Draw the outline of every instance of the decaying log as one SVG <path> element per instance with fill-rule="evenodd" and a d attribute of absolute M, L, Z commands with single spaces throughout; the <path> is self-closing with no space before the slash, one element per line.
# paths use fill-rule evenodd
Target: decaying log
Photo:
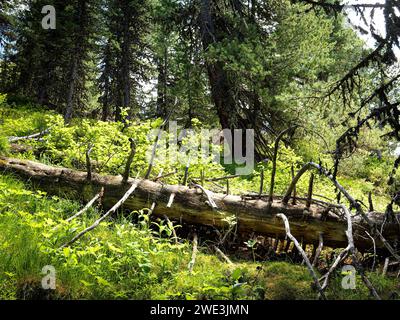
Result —
<path fill-rule="evenodd" d="M 158 204 L 154 210 L 153 215 L 163 218 L 164 214 L 170 218 L 191 224 L 210 225 L 216 227 L 227 227 L 226 217 L 236 216 L 237 232 L 253 232 L 267 236 L 285 238 L 285 228 L 275 214 L 284 213 L 290 221 L 292 235 L 298 238 L 303 238 L 306 243 L 313 243 L 318 242 L 320 233 L 324 233 L 324 246 L 344 248 L 348 243 L 345 231 L 347 226 L 346 221 L 342 219 L 332 212 L 326 212 L 326 208 L 316 204 L 311 204 L 309 212 L 305 220 L 303 213 L 305 205 L 299 202 L 295 205 L 282 203 L 281 198 L 276 198 L 270 207 L 267 200 L 259 199 L 243 199 L 237 195 L 229 195 L 206 192 L 218 208 L 218 211 L 206 204 L 207 196 L 196 187 L 181 186 L 162 184 L 148 180 L 128 179 L 127 184 L 122 183 L 122 176 L 104 176 L 94 173 L 90 182 L 86 178 L 86 172 L 82 172 L 64 168 L 54 167 L 31 161 L 0 157 L 0 171 L 12 173 L 28 181 L 38 188 L 51 194 L 69 197 L 87 202 L 104 187 L 103 208 L 110 208 L 120 199 L 133 184 L 138 184 L 134 195 L 128 198 L 123 205 L 126 210 L 139 210 L 150 206 L 156 197 Z M 372 248 L 372 243 L 365 235 L 365 228 L 369 227 L 359 215 L 352 217 L 355 244 L 361 252 Z M 384 238 L 392 243 L 400 240 L 397 223 L 391 223 L 387 222 L 384 229 Z M 383 221 L 383 214 L 372 212 L 367 214 L 370 221 L 379 226 Z M 174 206 L 170 208 L 165 207 L 172 192 L 175 193 Z M 376 238 L 376 249 L 384 248 L 381 238 Z"/>

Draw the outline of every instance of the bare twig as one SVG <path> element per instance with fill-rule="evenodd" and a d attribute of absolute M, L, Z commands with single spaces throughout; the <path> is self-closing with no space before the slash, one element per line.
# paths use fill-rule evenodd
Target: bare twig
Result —
<path fill-rule="evenodd" d="M 311 173 L 309 182 L 308 193 L 307 197 L 306 208 L 309 209 L 311 205 L 311 202 L 313 190 L 314 175 L 315 174 Z"/>
<path fill-rule="evenodd" d="M 231 260 L 216 246 L 214 245 L 213 247 L 217 254 L 226 262 L 231 265 L 233 264 Z"/>
<path fill-rule="evenodd" d="M 292 204 L 295 205 L 296 205 L 296 186 L 294 186 L 293 191 L 293 195 Z M 291 179 L 293 180 L 295 176 L 294 173 L 294 167 L 292 163 L 291 168 Z"/>
<path fill-rule="evenodd" d="M 68 222 L 69 222 L 74 219 L 86 212 L 96 201 L 102 198 L 104 192 L 104 188 L 102 187 L 101 191 L 94 196 L 86 205 L 85 207 L 74 215 L 65 220 L 67 221 Z"/>
<path fill-rule="evenodd" d="M 193 269 L 196 259 L 196 257 L 198 249 L 197 250 L 198 242 L 198 238 L 196 233 L 194 233 L 193 238 L 193 246 L 191 259 L 188 265 L 189 273 L 192 273 Z"/>
<path fill-rule="evenodd" d="M 376 261 L 376 246 L 375 239 L 366 231 L 365 231 L 366 233 L 371 239 L 373 243 L 373 248 L 374 252 L 373 259 L 373 263 L 371 269 L 372 270 L 374 270 Z"/>
<path fill-rule="evenodd" d="M 319 257 L 323 247 L 323 235 L 321 232 L 319 235 L 319 243 L 317 248 L 315 252 L 315 255 L 313 261 L 312 266 L 315 266 L 317 264 L 318 260 Z"/>
<path fill-rule="evenodd" d="M 158 143 L 161 138 L 162 132 L 168 121 L 174 109 L 175 108 L 171 108 L 171 110 L 169 114 L 168 114 L 166 118 L 160 126 L 158 132 L 158 133 L 154 142 L 150 160 L 149 165 L 147 171 L 145 175 L 145 179 L 149 179 L 153 166 L 157 148 L 158 147 Z M 177 103 L 177 99 L 175 99 L 175 106 Z"/>
<path fill-rule="evenodd" d="M 149 214 L 150 216 L 153 212 L 156 206 L 156 201 L 154 200 L 149 210 Z M 161 168 L 160 173 L 159 171 L 158 177 L 162 175 L 163 171 L 163 168 Z"/>
<path fill-rule="evenodd" d="M 343 205 L 341 205 L 343 211 L 346 217 L 347 222 L 347 226 L 346 234 L 348 241 L 348 246 L 339 254 L 337 258 L 323 278 L 324 278 L 324 282 L 322 287 L 324 291 L 328 285 L 329 277 L 339 264 L 342 261 L 346 258 L 349 253 L 351 254 L 354 265 L 356 269 L 360 274 L 363 281 L 370 291 L 370 292 L 377 300 L 381 299 L 373 285 L 365 275 L 363 268 L 359 262 L 356 254 L 356 250 L 354 244 L 352 226 L 351 212 Z"/>
<path fill-rule="evenodd" d="M 314 281 L 314 283 L 320 294 L 320 297 L 324 300 L 326 300 L 326 297 L 321 287 L 316 274 L 306 254 L 300 245 L 295 237 L 291 234 L 289 222 L 287 218 L 284 214 L 281 213 L 276 215 L 279 217 L 283 220 L 285 227 L 287 237 L 293 242 L 295 246 L 302 256 L 307 266 Z"/>
<path fill-rule="evenodd" d="M 264 169 L 261 169 L 260 182 L 259 197 L 260 199 L 263 192 L 264 178 Z"/>
<path fill-rule="evenodd" d="M 172 222 L 170 220 L 167 215 L 164 215 L 164 217 L 170 227 L 172 231 L 173 236 L 175 244 L 179 243 L 178 242 L 178 238 L 174 227 Z"/>
<path fill-rule="evenodd" d="M 335 186 L 348 200 L 351 204 L 361 216 L 364 220 L 370 227 L 377 234 L 384 245 L 396 260 L 400 261 L 400 257 L 393 248 L 387 240 L 383 237 L 382 233 L 378 230 L 374 224 L 363 211 L 359 202 L 355 200 L 341 184 L 335 179 L 331 173 L 326 170 L 321 166 L 317 164 L 312 162 L 308 162 L 299 170 L 295 177 L 290 184 L 282 201 L 284 205 L 287 204 L 291 196 L 294 187 L 303 174 L 308 170 L 312 169 L 316 169 L 322 174 L 326 176 Z"/>
<path fill-rule="evenodd" d="M 368 194 L 369 211 L 369 212 L 373 212 L 374 210 L 374 208 L 372 198 L 372 193 L 370 190 Z"/>
<path fill-rule="evenodd" d="M 86 158 L 87 176 L 87 180 L 89 180 L 89 182 L 92 178 L 92 167 L 90 158 L 90 154 L 92 150 L 93 146 L 93 144 L 89 143 L 86 152 Z"/>
<path fill-rule="evenodd" d="M 208 204 L 214 209 L 218 209 L 218 207 L 212 198 L 212 193 L 204 188 L 200 185 L 196 184 L 193 184 L 193 186 L 202 190 L 203 194 L 207 197 L 208 201 Z"/>
<path fill-rule="evenodd" d="M 384 264 L 383 270 L 382 272 L 382 276 L 385 276 L 386 275 L 389 264 L 389 258 L 386 258 Z"/>
<path fill-rule="evenodd" d="M 272 162 L 273 167 L 272 168 L 270 186 L 269 198 L 269 202 L 272 203 L 273 201 L 273 195 L 275 180 L 276 168 L 277 162 L 277 158 L 279 146 L 279 143 L 285 134 L 294 130 L 298 127 L 296 126 L 292 126 L 282 131 L 277 137 L 275 141 L 273 157 Z"/>
<path fill-rule="evenodd" d="M 9 137 L 8 140 L 11 143 L 23 140 L 36 139 L 41 137 L 46 134 L 50 132 L 50 128 L 49 128 L 37 133 L 25 136 L 17 137 Z"/>
<path fill-rule="evenodd" d="M 169 200 L 166 207 L 169 208 L 172 206 L 175 196 L 175 193 L 171 193 Z"/>
<path fill-rule="evenodd" d="M 128 190 L 120 200 L 106 213 L 98 219 L 90 226 L 81 232 L 72 239 L 60 247 L 63 248 L 69 246 L 72 244 L 88 232 L 94 229 L 104 220 L 109 216 L 115 212 L 130 196 L 135 190 L 139 184 L 140 180 L 136 179 Z"/>
<path fill-rule="evenodd" d="M 129 138 L 130 144 L 130 153 L 128 157 L 123 176 L 123 183 L 125 183 L 128 181 L 130 172 L 131 165 L 133 161 L 136 151 L 136 146 L 135 142 L 133 138 Z"/>
<path fill-rule="evenodd" d="M 157 177 L 152 180 L 154 181 L 158 181 L 162 179 L 173 175 L 177 173 L 178 172 L 177 168 L 175 171 L 168 173 L 164 175 L 158 176 Z"/>

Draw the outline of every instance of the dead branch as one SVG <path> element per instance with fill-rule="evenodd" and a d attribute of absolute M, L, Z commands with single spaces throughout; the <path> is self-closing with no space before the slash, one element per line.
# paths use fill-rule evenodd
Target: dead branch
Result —
<path fill-rule="evenodd" d="M 317 249 L 316 249 L 313 261 L 312 266 L 315 266 L 317 264 L 318 260 L 318 259 L 323 248 L 323 235 L 321 232 L 319 235 L 319 243 Z"/>
<path fill-rule="evenodd" d="M 278 151 L 279 147 L 279 143 L 283 137 L 286 133 L 292 132 L 298 127 L 296 126 L 292 126 L 282 131 L 277 137 L 275 141 L 274 148 L 274 150 L 272 162 L 273 167 L 272 168 L 270 185 L 269 198 L 269 202 L 272 203 L 273 201 L 273 195 L 275 180 L 277 160 Z"/>
<path fill-rule="evenodd" d="M 197 250 L 198 242 L 198 238 L 196 233 L 194 233 L 193 238 L 193 246 L 191 259 L 188 265 L 189 273 L 192 273 L 193 269 L 196 259 L 198 248 Z"/>
<path fill-rule="evenodd" d="M 280 213 L 276 215 L 279 217 L 283 220 L 285 226 L 286 232 L 287 237 L 293 242 L 295 246 L 302 256 L 307 266 L 314 281 L 314 283 L 320 294 L 320 297 L 324 300 L 326 300 L 326 297 L 321 287 L 313 267 L 310 262 L 306 254 L 300 245 L 295 237 L 291 234 L 289 222 L 287 218 L 284 214 Z"/>
<path fill-rule="evenodd" d="M 136 151 L 136 146 L 135 142 L 133 138 L 129 138 L 130 144 L 130 153 L 128 157 L 123 176 L 123 183 L 125 183 L 128 181 L 130 172 L 131 165 L 133 161 Z"/>
<path fill-rule="evenodd" d="M 7 141 L 11 143 L 23 140 L 37 139 L 50 132 L 50 130 L 49 128 L 37 133 L 25 136 L 17 137 L 9 137 Z"/>
<path fill-rule="evenodd" d="M 373 263 L 371 269 L 372 270 L 374 270 L 376 261 L 376 246 L 375 239 L 366 231 L 365 231 L 369 238 L 372 240 L 373 244 L 374 255 L 373 258 Z"/>
<path fill-rule="evenodd" d="M 153 212 L 156 206 L 156 201 L 154 200 L 149 210 L 149 214 L 150 216 Z M 162 167 L 158 175 L 156 176 L 159 177 L 161 176 L 163 172 L 163 168 Z"/>
<path fill-rule="evenodd" d="M 164 175 L 158 176 L 157 177 L 152 180 L 154 181 L 158 181 L 162 179 L 173 175 L 177 173 L 178 172 L 177 168 L 175 171 L 168 173 Z"/>
<path fill-rule="evenodd" d="M 316 169 L 322 174 L 328 178 L 343 195 L 347 198 L 353 208 L 354 207 L 356 209 L 357 213 L 361 215 L 364 220 L 369 226 L 373 231 L 373 232 L 377 234 L 384 245 L 396 260 L 400 260 L 400 256 L 396 253 L 394 249 L 387 240 L 383 237 L 382 232 L 379 231 L 374 224 L 364 212 L 361 207 L 360 203 L 353 198 L 348 192 L 334 177 L 331 173 L 326 170 L 321 166 L 313 162 L 309 162 L 304 165 L 298 172 L 295 177 L 292 181 L 282 201 L 283 203 L 287 205 L 294 187 L 303 174 L 307 171 L 311 169 Z"/>
<path fill-rule="evenodd" d="M 204 188 L 200 185 L 196 184 L 193 184 L 194 187 L 201 189 L 203 193 L 207 198 L 208 200 L 208 204 L 214 209 L 218 209 L 218 207 L 212 198 L 212 192 L 209 191 Z"/>
<path fill-rule="evenodd" d="M 170 198 L 169 196 L 169 200 L 166 206 L 168 208 L 170 208 L 172 205 L 175 197 L 175 193 L 171 193 Z"/>
<path fill-rule="evenodd" d="M 158 133 L 154 142 L 148 168 L 146 173 L 145 175 L 145 179 L 149 179 L 153 166 L 155 158 L 159 140 L 161 139 L 162 132 L 166 125 L 174 109 L 175 108 L 171 108 L 171 110 L 169 114 L 168 114 L 166 118 L 160 126 L 158 132 Z M 175 99 L 175 106 L 177 102 L 177 99 Z"/>
<path fill-rule="evenodd" d="M 382 276 L 385 276 L 386 275 L 389 264 L 389 258 L 385 258 L 384 267 L 383 266 Z"/>
<path fill-rule="evenodd" d="M 216 246 L 214 245 L 213 247 L 217 254 L 226 262 L 230 265 L 233 265 L 232 261 Z"/>
<path fill-rule="evenodd" d="M 179 243 L 178 242 L 178 238 L 174 227 L 172 222 L 170 220 L 167 215 L 164 215 L 164 217 L 170 227 L 172 231 L 173 236 L 175 244 Z"/>
<path fill-rule="evenodd" d="M 93 144 L 89 143 L 86 152 L 86 160 L 87 176 L 87 180 L 89 180 L 89 182 L 92 178 L 92 166 L 90 157 L 90 153 L 91 153 L 93 148 Z"/>
<path fill-rule="evenodd" d="M 137 187 L 140 181 L 136 179 L 129 189 L 128 190 L 124 195 L 110 210 L 98 219 L 90 226 L 81 232 L 72 239 L 60 247 L 63 248 L 69 246 L 72 244 L 88 232 L 94 229 L 104 220 L 109 216 L 115 212 L 130 196 L 135 190 Z"/>
<path fill-rule="evenodd" d="M 104 188 L 102 187 L 101 191 L 94 196 L 86 205 L 85 207 L 74 215 L 65 220 L 67 221 L 68 222 L 69 222 L 74 219 L 86 212 L 96 201 L 102 198 L 104 192 Z"/>

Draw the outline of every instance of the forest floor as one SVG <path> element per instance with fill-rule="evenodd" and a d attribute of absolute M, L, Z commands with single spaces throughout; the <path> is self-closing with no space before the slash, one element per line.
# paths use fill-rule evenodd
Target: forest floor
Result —
<path fill-rule="evenodd" d="M 91 209 L 85 216 L 68 224 L 64 220 L 80 209 L 80 203 L 47 195 L 38 190 L 32 190 L 17 179 L 8 175 L 0 175 L 0 299 L 279 299 L 291 300 L 298 299 L 317 299 L 317 293 L 312 287 L 312 280 L 306 266 L 290 263 L 290 259 L 258 261 L 239 259 L 231 254 L 232 265 L 219 260 L 200 235 L 200 248 L 191 274 L 188 269 L 188 264 L 191 259 L 192 249 L 189 240 L 180 239 L 178 245 L 173 242 L 166 221 L 151 221 L 144 211 L 125 216 L 119 215 L 112 220 L 101 225 L 71 248 L 57 248 L 73 233 L 88 226 L 99 213 L 96 209 Z M 341 287 L 342 276 L 339 271 L 326 293 L 329 299 L 370 299 L 370 294 L 357 276 L 356 290 L 346 290 Z M 383 277 L 378 270 L 367 274 L 383 298 L 397 298 L 400 287 L 399 281 L 392 275 Z M 56 290 L 41 290 L 42 268 L 48 265 L 54 266 L 56 273 Z"/>
<path fill-rule="evenodd" d="M 146 209 L 129 213 L 121 212 L 88 234 L 72 246 L 60 249 L 61 245 L 79 231 L 90 225 L 101 213 L 100 208 L 92 208 L 82 216 L 68 223 L 64 220 L 79 211 L 83 204 L 64 197 L 50 196 L 8 174 L 0 174 L 0 299 L 317 299 L 317 293 L 312 286 L 312 279 L 306 267 L 300 263 L 292 263 L 291 257 L 285 255 L 265 257 L 258 254 L 262 249 L 254 238 L 239 244 L 237 252 L 226 251 L 233 263 L 229 264 L 218 259 L 212 247 L 213 243 L 206 234 L 199 233 L 199 250 L 191 273 L 188 267 L 192 254 L 192 243 L 185 237 L 180 237 L 177 244 L 173 238 L 173 228 L 181 235 L 180 229 L 185 229 L 161 219 L 151 219 Z M 118 125 L 99 122 L 94 126 L 84 120 L 73 126 L 65 127 L 57 114 L 28 106 L 16 107 L 2 106 L 0 110 L 1 118 L 0 151 L 8 154 L 10 150 L 5 138 L 11 136 L 21 136 L 51 127 L 53 133 L 41 141 L 24 141 L 24 145 L 34 148 L 17 155 L 23 158 L 34 159 L 47 163 L 82 169 L 85 163 L 85 150 L 89 137 L 100 149 L 108 152 L 93 154 L 99 171 L 114 174 L 120 173 L 128 151 L 126 135 L 133 135 L 137 141 L 146 141 L 145 131 L 152 125 L 137 126 L 121 135 Z M 355 290 L 342 289 L 341 282 L 344 275 L 338 270 L 326 292 L 329 299 L 371 299 L 369 292 L 357 275 Z M 381 268 L 366 273 L 383 299 L 399 298 L 400 284 L 395 274 L 381 275 Z M 360 199 L 373 187 L 365 179 L 341 178 Z M 42 290 L 43 267 L 51 265 L 56 269 L 56 290 Z M 246 189 L 255 190 L 259 184 L 258 176 L 253 176 L 232 184 L 232 192 Z M 290 165 L 277 171 L 277 192 L 283 190 L 289 178 Z M 316 180 L 318 193 L 333 198 L 334 194 L 322 181 Z M 204 167 L 208 177 L 221 176 L 225 169 L 218 167 Z M 284 149 L 280 164 L 289 159 L 299 160 L 290 150 Z M 135 159 L 135 171 L 142 173 L 146 166 L 144 159 Z M 382 209 L 386 196 L 377 192 L 375 196 L 376 206 Z M 324 260 L 329 258 L 332 252 L 324 252 L 319 263 L 319 271 L 324 271 Z M 306 193 L 306 182 L 299 186 L 299 193 Z M 177 183 L 179 177 L 171 177 L 168 183 Z M 198 168 L 193 168 L 190 174 L 199 176 Z M 172 166 L 164 168 L 164 172 L 172 172 Z M 45 151 L 37 155 L 34 150 L 40 150 L 46 147 Z M 160 165 L 155 167 L 155 173 L 160 172 Z"/>

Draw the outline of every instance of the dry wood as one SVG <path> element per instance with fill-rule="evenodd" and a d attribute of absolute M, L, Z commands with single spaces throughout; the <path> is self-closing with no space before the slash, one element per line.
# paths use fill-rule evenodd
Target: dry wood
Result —
<path fill-rule="evenodd" d="M 374 253 L 373 258 L 373 263 L 371 269 L 372 270 L 376 269 L 375 268 L 376 260 L 376 246 L 375 239 L 366 231 L 365 231 L 368 236 L 372 241 L 373 245 L 373 249 Z"/>
<path fill-rule="evenodd" d="M 326 300 L 326 297 L 321 287 L 316 274 L 313 267 L 310 262 L 306 254 L 300 245 L 295 237 L 291 234 L 289 222 L 287 218 L 284 214 L 280 213 L 276 215 L 279 217 L 283 220 L 285 227 L 287 237 L 293 242 L 297 249 L 299 251 L 303 258 L 313 279 L 314 283 L 320 294 L 320 297 L 324 300 Z"/>
<path fill-rule="evenodd" d="M 167 208 L 171 208 L 172 205 L 175 197 L 175 193 L 171 193 L 170 197 L 169 198 L 168 202 L 166 206 Z"/>
<path fill-rule="evenodd" d="M 149 163 L 149 165 L 147 171 L 145 175 L 145 179 L 149 179 L 153 166 L 159 141 L 161 138 L 162 132 L 166 125 L 171 115 L 174 108 L 172 108 L 170 113 L 168 114 L 166 118 L 160 126 L 155 140 L 153 146 L 151 156 Z M 175 106 L 177 102 L 177 100 L 176 99 L 175 102 Z"/>
<path fill-rule="evenodd" d="M 169 216 L 164 215 L 164 219 L 166 220 L 172 231 L 173 237 L 175 244 L 177 244 L 179 238 L 178 238 L 174 227 L 173 224 L 168 217 Z"/>
<path fill-rule="evenodd" d="M 331 173 L 326 170 L 321 166 L 317 164 L 312 162 L 308 162 L 300 169 L 291 183 L 282 201 L 285 204 L 287 204 L 290 198 L 292 192 L 294 188 L 298 181 L 305 172 L 311 169 L 316 169 L 322 174 L 332 181 L 335 186 L 347 199 L 350 202 L 351 206 L 355 208 L 357 212 L 373 231 L 379 236 L 380 240 L 386 248 L 396 260 L 400 261 L 400 257 L 391 245 L 379 230 L 376 224 L 371 220 L 370 216 L 363 211 L 359 202 L 354 199 L 348 192 L 334 177 Z M 398 219 L 395 214 L 396 221 Z M 380 223 L 381 227 L 384 223 Z"/>
<path fill-rule="evenodd" d="M 208 201 L 207 203 L 214 209 L 218 209 L 218 207 L 212 198 L 212 192 L 211 192 L 207 190 L 203 187 L 202 186 L 197 184 L 193 184 L 193 186 L 202 190 L 203 194 L 207 197 Z"/>
<path fill-rule="evenodd" d="M 375 299 L 379 300 L 381 299 L 376 290 L 365 274 L 363 268 L 361 264 L 358 260 L 356 252 L 356 248 L 354 244 L 352 219 L 350 211 L 343 205 L 341 205 L 347 221 L 347 227 L 346 234 L 348 241 L 348 246 L 340 253 L 335 261 L 327 273 L 324 277 L 324 282 L 322 287 L 324 291 L 328 285 L 329 277 L 339 264 L 349 254 L 351 254 L 354 266 L 361 276 L 364 283 L 370 291 L 371 295 L 375 297 Z"/>
<path fill-rule="evenodd" d="M 259 198 L 261 198 L 263 192 L 264 178 L 264 169 L 261 169 L 260 184 L 259 194 Z"/>
<path fill-rule="evenodd" d="M 67 221 L 68 222 L 69 222 L 74 219 L 86 212 L 96 201 L 102 198 L 104 192 L 104 188 L 102 188 L 100 192 L 95 195 L 86 205 L 85 207 L 74 215 L 65 220 Z"/>
<path fill-rule="evenodd" d="M 292 202 L 293 205 L 296 205 L 296 184 L 293 189 L 293 193 Z M 291 179 L 293 180 L 295 176 L 294 173 L 294 167 L 292 163 L 291 168 Z"/>
<path fill-rule="evenodd" d="M 93 146 L 90 142 L 86 151 L 86 161 L 87 175 L 87 179 L 90 181 L 92 178 L 92 166 L 90 156 L 91 151 L 92 153 Z"/>
<path fill-rule="evenodd" d="M 273 196 L 275 181 L 277 158 L 279 146 L 279 144 L 284 135 L 290 132 L 295 130 L 298 126 L 293 126 L 286 129 L 279 133 L 279 134 L 275 140 L 273 157 L 272 162 L 272 168 L 270 185 L 269 198 L 269 202 L 272 203 L 273 201 Z"/>
<path fill-rule="evenodd" d="M 369 191 L 368 196 L 369 208 L 369 212 L 373 212 L 374 210 L 373 202 L 372 197 L 372 193 L 373 192 Z"/>
<path fill-rule="evenodd" d="M 50 130 L 49 128 L 37 133 L 25 136 L 17 137 L 9 137 L 8 140 L 11 143 L 23 140 L 36 139 L 41 137 L 46 134 L 50 132 Z"/>
<path fill-rule="evenodd" d="M 387 272 L 389 264 L 389 258 L 386 258 L 384 264 L 383 270 L 382 272 L 382 276 L 385 276 Z"/>
<path fill-rule="evenodd" d="M 164 175 L 158 176 L 157 177 L 152 180 L 154 181 L 158 181 L 162 179 L 173 175 L 177 173 L 178 172 L 177 168 L 175 171 L 168 173 Z"/>
<path fill-rule="evenodd" d="M 193 238 L 192 246 L 193 246 L 191 259 L 188 265 L 189 273 L 192 273 L 193 269 L 196 259 L 198 248 L 197 250 L 198 242 L 198 238 L 196 233 L 194 233 Z"/>
<path fill-rule="evenodd" d="M 319 235 L 319 241 L 317 249 L 315 251 L 314 259 L 312 265 L 315 266 L 317 264 L 318 260 L 318 259 L 323 248 L 323 235 L 321 232 Z"/>
<path fill-rule="evenodd" d="M 156 203 L 155 199 L 149 209 L 149 214 L 150 216 L 153 212 L 155 208 L 157 203 Z M 163 171 L 163 170 L 162 168 L 157 176 L 158 177 L 160 177 L 162 175 Z"/>
<path fill-rule="evenodd" d="M 307 197 L 306 208 L 309 209 L 311 204 L 313 190 L 314 176 L 313 172 L 312 174 L 311 172 L 309 183 L 308 192 Z"/>
<path fill-rule="evenodd" d="M 62 244 L 61 248 L 69 246 L 83 236 L 83 235 L 97 227 L 100 223 L 117 210 L 129 197 L 135 190 L 138 186 L 139 180 L 137 180 L 137 182 L 132 184 L 131 186 L 121 199 L 106 213 L 98 219 L 90 226 L 81 232 L 72 239 L 63 245 Z"/>
<path fill-rule="evenodd" d="M 167 215 L 170 219 L 174 219 L 191 224 L 199 224 L 220 227 L 226 226 L 226 218 L 233 215 L 237 216 L 237 233 L 254 232 L 261 235 L 285 237 L 285 230 L 279 220 L 275 218 L 277 213 L 283 212 L 291 220 L 291 231 L 294 236 L 299 238 L 303 237 L 308 244 L 318 242 L 320 232 L 324 234 L 324 246 L 338 248 L 346 247 L 348 243 L 345 232 L 347 224 L 336 213 L 336 208 L 330 208 L 327 212 L 327 206 L 315 203 L 311 205 L 306 222 L 303 218 L 304 204 L 291 205 L 284 205 L 278 197 L 270 207 L 264 199 L 244 199 L 240 196 L 213 193 L 209 191 L 218 208 L 218 212 L 205 204 L 203 196 L 195 189 L 183 186 L 170 185 L 157 183 L 149 180 L 136 180 L 131 178 L 123 185 L 121 176 L 104 176 L 94 173 L 91 181 L 86 180 L 86 173 L 69 169 L 50 166 L 31 161 L 0 157 L 0 171 L 10 172 L 28 181 L 35 187 L 47 192 L 48 194 L 61 196 L 66 193 L 72 198 L 87 202 L 91 199 L 104 187 L 104 196 L 102 204 L 105 209 L 110 208 L 121 198 L 132 184 L 138 183 L 138 187 L 135 193 L 135 197 L 129 197 L 123 206 L 130 210 L 139 210 L 150 206 L 149 199 L 159 199 L 153 214 L 160 217 Z M 360 216 L 354 216 L 352 220 L 355 233 L 354 242 L 360 251 L 369 250 L 372 246 L 371 241 L 366 237 L 362 236 L 368 226 Z M 400 240 L 397 223 L 388 222 L 385 226 L 384 231 L 385 238 L 393 243 Z M 375 225 L 380 226 L 383 221 L 383 213 L 372 212 L 367 214 L 369 218 Z M 176 193 L 173 208 L 166 208 L 171 193 Z M 385 247 L 379 236 L 376 240 L 376 249 L 380 250 Z"/>
<path fill-rule="evenodd" d="M 213 246 L 214 249 L 219 256 L 226 262 L 231 265 L 233 264 L 231 260 L 216 246 Z"/>
<path fill-rule="evenodd" d="M 133 138 L 129 138 L 130 144 L 130 153 L 128 157 L 123 176 L 123 182 L 125 183 L 128 181 L 130 172 L 131 165 L 133 161 L 136 151 L 136 146 L 135 142 Z"/>

